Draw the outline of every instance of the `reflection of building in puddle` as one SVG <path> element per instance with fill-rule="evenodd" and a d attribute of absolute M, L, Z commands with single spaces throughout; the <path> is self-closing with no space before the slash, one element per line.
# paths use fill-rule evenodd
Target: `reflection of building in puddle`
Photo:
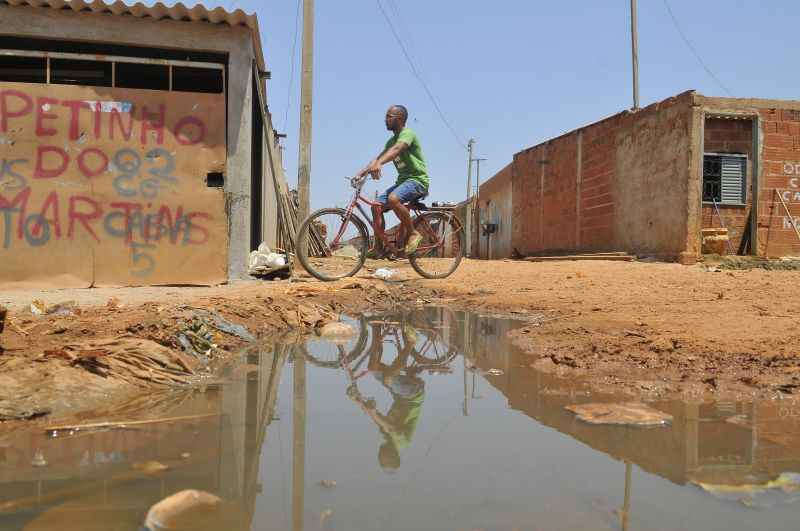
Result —
<path fill-rule="evenodd" d="M 123 421 L 161 420 L 151 424 L 131 424 L 125 428 L 85 430 L 63 429 L 46 435 L 44 430 L 14 432 L 0 441 L 0 528 L 45 529 L 48 523 L 61 522 L 60 529 L 114 529 L 118 524 L 137 529 L 150 506 L 164 497 L 184 489 L 208 490 L 225 499 L 227 529 L 249 529 L 256 497 L 260 451 L 275 402 L 277 383 L 286 356 L 279 350 L 275 354 L 254 352 L 246 356 L 251 372 L 242 372 L 222 389 L 176 391 L 134 399 L 123 410 L 105 411 L 103 419 Z M 72 418 L 68 424 L 76 426 L 89 424 Z"/>
<path fill-rule="evenodd" d="M 597 450 L 680 484 L 732 485 L 765 484 L 779 479 L 782 472 L 800 471 L 800 417 L 792 415 L 792 408 L 778 402 L 762 402 L 754 404 L 719 403 L 705 404 L 670 401 L 654 402 L 652 406 L 673 416 L 674 420 L 670 426 L 656 429 L 589 425 L 578 421 L 564 406 L 581 402 L 614 401 L 620 398 L 594 393 L 589 399 L 579 383 L 532 370 L 524 359 L 505 338 L 512 323 L 506 322 L 495 323 L 496 335 L 481 336 L 481 318 L 474 316 L 461 326 L 466 332 L 467 357 L 483 374 L 487 381 L 506 396 L 510 407 L 577 439 Z M 490 369 L 502 369 L 502 374 L 492 375 Z"/>
<path fill-rule="evenodd" d="M 786 401 L 749 404 L 722 402 L 707 404 L 668 401 L 656 402 L 650 405 L 673 416 L 673 423 L 667 427 L 651 429 L 630 427 L 591 425 L 579 421 L 564 407 L 575 403 L 628 401 L 615 396 L 593 393 L 590 398 L 583 383 L 535 371 L 526 356 L 513 346 L 507 337 L 508 332 L 518 326 L 514 321 L 490 318 L 464 312 L 445 312 L 439 315 L 447 330 L 443 333 L 466 357 L 465 367 L 482 374 L 485 381 L 505 395 L 511 408 L 626 463 L 626 501 L 630 490 L 630 463 L 679 484 L 693 484 L 720 498 L 736 500 L 748 506 L 768 506 L 800 499 L 800 432 L 800 407 Z M 474 382 L 470 385 L 465 371 L 464 384 L 464 412 L 468 412 L 468 400 L 477 396 Z M 619 514 L 627 515 L 627 507 L 623 507 Z"/>

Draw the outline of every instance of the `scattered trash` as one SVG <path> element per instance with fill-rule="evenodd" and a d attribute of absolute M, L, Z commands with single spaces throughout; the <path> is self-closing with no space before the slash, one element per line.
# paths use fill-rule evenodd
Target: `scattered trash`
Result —
<path fill-rule="evenodd" d="M 30 304 L 30 312 L 35 315 L 44 315 L 46 311 L 46 307 L 44 302 L 39 299 L 34 299 Z"/>
<path fill-rule="evenodd" d="M 195 490 L 184 490 L 165 498 L 151 507 L 147 514 L 144 525 L 147 529 L 155 531 L 203 528 L 207 528 L 207 519 L 218 510 L 222 500 L 218 497 L 207 492 Z"/>
<path fill-rule="evenodd" d="M 60 303 L 45 309 L 45 313 L 49 315 L 64 316 L 69 316 L 74 315 L 79 312 L 75 301 L 68 301 Z"/>
<path fill-rule="evenodd" d="M 147 425 L 201 420 L 219 416 L 213 412 L 206 414 L 202 414 L 174 417 L 160 418 L 145 420 L 121 421 L 113 421 L 88 424 L 51 426 L 46 428 L 46 434 L 51 437 L 57 436 L 59 432 L 76 432 L 109 429 L 121 429 L 133 426 Z"/>
<path fill-rule="evenodd" d="M 191 458 L 191 453 L 187 452 L 185 452 L 181 454 L 181 458 L 183 459 L 187 459 Z"/>
<path fill-rule="evenodd" d="M 339 322 L 330 322 L 332 323 L 325 324 L 319 331 L 320 336 L 326 339 L 333 340 L 345 340 L 353 337 L 356 333 L 355 329 L 351 326 L 345 323 Z"/>
<path fill-rule="evenodd" d="M 753 508 L 772 508 L 778 505 L 796 503 L 800 498 L 800 473 L 783 472 L 776 479 L 760 484 L 742 484 L 736 485 L 708 483 L 696 480 L 691 482 L 719 500 L 736 502 L 746 507 Z"/>
<path fill-rule="evenodd" d="M 166 471 L 169 467 L 157 461 L 151 461 L 153 460 L 140 463 L 135 463 L 131 465 L 131 469 L 144 472 L 148 474 L 154 474 Z"/>
<path fill-rule="evenodd" d="M 177 339 L 183 348 L 184 352 L 192 356 L 206 366 L 210 361 L 210 356 L 212 352 L 217 346 L 214 342 L 213 334 L 207 325 L 204 320 L 195 318 L 191 322 L 187 323 L 182 331 L 178 333 Z"/>
<path fill-rule="evenodd" d="M 261 243 L 256 251 L 252 251 L 249 258 L 248 269 L 249 274 L 253 276 L 264 276 L 279 270 L 288 269 L 288 262 L 287 255 L 282 252 L 273 252 L 265 243 Z"/>
<path fill-rule="evenodd" d="M 163 385 L 184 385 L 190 383 L 200 365 L 197 359 L 187 355 L 180 351 L 170 349 L 151 340 L 131 337 L 121 337 L 111 340 L 97 341 L 66 345 L 60 349 L 45 351 L 43 361 L 50 357 L 60 357 L 66 360 L 74 367 L 79 367 L 102 377 L 112 376 L 139 386 L 145 382 Z"/>
<path fill-rule="evenodd" d="M 115 297 L 111 297 L 106 303 L 106 307 L 112 310 L 120 309 L 124 306 L 120 301 L 119 299 Z"/>
<path fill-rule="evenodd" d="M 4 408 L 0 408 L 0 422 L 15 420 L 29 420 L 41 417 L 50 414 L 51 410 L 48 408 L 37 408 L 29 409 L 11 410 Z"/>
<path fill-rule="evenodd" d="M 395 274 L 394 270 L 386 268 L 379 268 L 373 273 L 372 277 L 382 280 L 386 281 L 392 278 Z"/>
<path fill-rule="evenodd" d="M 632 402 L 615 404 L 609 403 L 596 403 L 566 406 L 566 409 L 576 414 L 577 418 L 591 424 L 607 424 L 641 426 L 645 427 L 654 426 L 665 426 L 672 422 L 672 416 L 652 408 L 642 403 Z"/>
<path fill-rule="evenodd" d="M 320 527 L 324 527 L 324 526 L 326 522 L 333 514 L 333 510 L 331 509 L 325 509 L 320 515 L 319 519 L 320 523 Z"/>
<path fill-rule="evenodd" d="M 228 321 L 216 312 L 202 309 L 198 309 L 194 313 L 197 315 L 211 321 L 211 325 L 218 330 L 222 332 L 239 338 L 246 341 L 255 341 L 257 338 L 245 326 L 232 323 Z"/>
<path fill-rule="evenodd" d="M 37 449 L 31 461 L 31 465 L 35 467 L 43 467 L 49 465 L 43 454 L 43 452 L 39 449 Z"/>
<path fill-rule="evenodd" d="M 337 483 L 335 480 L 329 480 L 325 479 L 327 480 L 320 480 L 319 485 L 325 488 L 332 488 L 336 487 Z"/>
<path fill-rule="evenodd" d="M 502 370 L 494 368 L 488 370 L 483 374 L 495 376 L 502 375 L 505 373 Z"/>
<path fill-rule="evenodd" d="M 58 326 L 60 327 L 56 327 L 51 330 L 47 331 L 44 335 L 56 335 L 65 333 L 68 329 L 69 328 L 62 326 Z"/>

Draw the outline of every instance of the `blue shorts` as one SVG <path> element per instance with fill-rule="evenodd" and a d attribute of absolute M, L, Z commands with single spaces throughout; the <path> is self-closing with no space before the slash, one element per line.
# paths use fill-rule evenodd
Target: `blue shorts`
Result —
<path fill-rule="evenodd" d="M 377 201 L 386 206 L 388 203 L 388 198 L 391 193 L 395 194 L 399 199 L 401 203 L 408 203 L 425 197 L 429 193 L 423 185 L 412 179 L 409 179 L 399 184 L 396 184 L 388 189 L 382 194 L 378 196 Z"/>

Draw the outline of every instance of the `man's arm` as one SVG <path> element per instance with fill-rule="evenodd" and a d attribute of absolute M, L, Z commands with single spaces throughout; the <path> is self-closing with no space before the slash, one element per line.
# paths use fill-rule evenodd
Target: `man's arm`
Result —
<path fill-rule="evenodd" d="M 379 179 L 382 166 L 394 160 L 398 156 L 407 150 L 409 146 L 404 142 L 397 142 L 390 148 L 384 151 L 364 168 L 358 175 L 363 176 L 368 173 L 372 174 L 373 178 Z"/>

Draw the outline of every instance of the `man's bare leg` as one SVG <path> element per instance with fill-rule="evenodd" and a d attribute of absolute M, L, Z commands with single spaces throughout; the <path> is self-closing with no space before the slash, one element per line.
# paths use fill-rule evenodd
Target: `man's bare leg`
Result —
<path fill-rule="evenodd" d="M 399 219 L 405 235 L 406 237 L 406 242 L 413 234 L 418 234 L 413 225 L 409 210 L 402 204 L 397 196 L 393 193 L 389 195 L 388 202 L 389 207 L 393 210 Z"/>
<path fill-rule="evenodd" d="M 385 223 L 383 211 L 383 207 L 379 205 L 372 207 L 372 212 L 374 224 L 373 228 L 375 233 L 375 250 L 377 253 L 377 242 L 380 241 L 384 251 L 396 253 L 396 249 L 388 243 L 385 233 Z"/>

